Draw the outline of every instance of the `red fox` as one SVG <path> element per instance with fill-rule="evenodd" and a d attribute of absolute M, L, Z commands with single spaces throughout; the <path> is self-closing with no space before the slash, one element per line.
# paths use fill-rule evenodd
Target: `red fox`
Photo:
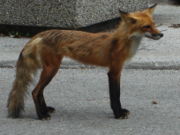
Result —
<path fill-rule="evenodd" d="M 43 32 L 39 33 L 32 38 L 25 46 L 19 56 L 16 67 L 16 76 L 13 85 L 12 89 L 9 95 L 7 107 L 8 107 L 8 116 L 14 118 L 19 117 L 21 113 L 24 109 L 24 98 L 29 84 L 32 80 L 33 75 L 36 73 L 37 69 L 42 68 L 42 70 L 38 84 L 36 86 L 32 92 L 32 96 L 34 101 L 37 114 L 39 119 L 50 119 L 50 113 L 56 110 L 53 107 L 47 106 L 43 95 L 44 88 L 48 85 L 57 72 L 60 66 L 62 60 L 64 56 L 68 57 L 83 63 L 88 64 L 106 67 L 110 68 L 109 69 L 108 76 L 109 84 L 110 104 L 114 114 L 114 117 L 117 118 L 124 119 L 128 117 L 129 113 L 127 109 L 122 108 L 120 100 L 120 78 L 122 69 L 125 62 L 127 60 L 134 56 L 141 41 L 144 36 L 156 40 L 160 39 L 163 35 L 160 31 L 156 29 L 155 24 L 152 18 L 152 14 L 156 5 L 156 4 L 142 11 L 138 11 L 130 13 L 120 11 L 121 17 L 122 18 L 120 24 L 117 29 L 113 32 L 91 33 L 79 31 L 71 30 L 50 30 Z"/>

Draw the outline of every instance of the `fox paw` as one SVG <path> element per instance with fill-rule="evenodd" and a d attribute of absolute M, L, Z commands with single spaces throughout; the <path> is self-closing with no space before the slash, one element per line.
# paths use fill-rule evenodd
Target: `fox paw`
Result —
<path fill-rule="evenodd" d="M 55 112 L 55 108 L 51 107 L 52 106 L 47 106 L 47 109 L 48 113 L 54 113 Z"/>
<path fill-rule="evenodd" d="M 38 119 L 43 120 L 50 120 L 51 116 L 49 114 L 45 114 L 38 117 L 40 118 Z"/>
<path fill-rule="evenodd" d="M 114 118 L 119 119 L 128 119 L 128 117 L 130 113 L 127 109 L 121 109 L 119 114 L 114 116 L 116 117 Z"/>

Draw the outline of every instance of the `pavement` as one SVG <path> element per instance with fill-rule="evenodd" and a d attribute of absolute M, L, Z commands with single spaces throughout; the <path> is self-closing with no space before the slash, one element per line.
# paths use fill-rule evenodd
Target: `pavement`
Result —
<path fill-rule="evenodd" d="M 61 69 L 45 90 L 45 97 L 47 104 L 56 108 L 56 112 L 51 115 L 51 119 L 47 121 L 43 121 L 37 120 L 34 104 L 31 96 L 27 96 L 25 111 L 23 114 L 22 118 L 15 119 L 7 118 L 7 112 L 6 105 L 7 97 L 13 81 L 15 73 L 15 68 L 0 68 L 0 108 L 0 135 L 180 135 L 180 95 L 179 91 L 180 73 L 178 70 L 144 70 L 140 69 L 136 70 L 132 69 L 126 69 L 123 71 L 121 83 L 121 98 L 122 106 L 131 112 L 128 119 L 122 120 L 117 120 L 113 118 L 113 114 L 109 104 L 108 81 L 106 73 L 107 71 L 100 68 L 88 69 Z M 35 83 L 28 89 L 30 94 Z"/>
<path fill-rule="evenodd" d="M 109 102 L 107 73 L 107 69 L 97 68 L 91 68 L 66 58 L 64 59 L 62 67 L 51 83 L 47 87 L 45 91 L 45 97 L 47 104 L 56 108 L 56 112 L 52 116 L 50 121 L 38 121 L 31 95 L 27 97 L 25 111 L 22 118 L 18 119 L 11 119 L 6 117 L 7 115 L 6 103 L 8 94 L 11 88 L 15 73 L 15 69 L 14 67 L 20 51 L 29 39 L 23 38 L 0 37 L 0 106 L 0 135 L 122 135 L 180 135 L 180 96 L 179 92 L 180 72 L 180 28 L 171 26 L 179 26 L 174 24 L 180 24 L 180 19 L 179 15 L 180 11 L 180 7 L 160 4 L 157 8 L 155 15 L 156 22 L 159 24 L 159 29 L 164 33 L 164 37 L 160 40 L 156 41 L 145 38 L 142 42 L 137 54 L 131 61 L 127 63 L 124 70 L 123 70 L 121 82 L 121 98 L 123 107 L 129 109 L 131 113 L 128 120 L 115 120 L 109 106 Z M 37 78 L 30 87 L 31 91 L 36 84 L 38 78 Z"/>
<path fill-rule="evenodd" d="M 161 4 L 162 5 L 158 5 L 157 9 L 155 11 L 154 17 L 158 26 L 158 29 L 164 34 L 163 38 L 157 41 L 145 38 L 143 40 L 137 54 L 135 56 L 132 60 L 127 63 L 125 67 L 128 68 L 135 69 L 133 68 L 140 69 L 173 69 L 180 69 L 180 36 L 180 27 L 170 27 L 174 24 L 180 24 L 180 19 L 179 15 L 180 11 L 180 7 Z M 4 37 L 0 37 L 0 55 L 1 53 L 0 62 L 0 67 L 14 67 L 16 61 L 21 50 L 25 44 L 29 39 L 27 38 L 18 38 Z M 62 67 L 71 67 L 75 68 L 82 67 L 87 67 L 87 66 L 76 62 L 71 60 L 67 58 L 63 59 L 63 63 Z"/>

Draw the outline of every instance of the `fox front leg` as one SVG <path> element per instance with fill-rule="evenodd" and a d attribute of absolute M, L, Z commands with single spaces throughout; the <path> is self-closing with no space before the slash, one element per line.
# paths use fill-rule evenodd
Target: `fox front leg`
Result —
<path fill-rule="evenodd" d="M 114 117 L 117 119 L 127 119 L 130 112 L 126 109 L 123 109 L 121 105 L 120 98 L 120 76 L 116 74 L 111 71 L 108 72 L 109 88 L 110 100 L 110 104 L 114 114 Z"/>

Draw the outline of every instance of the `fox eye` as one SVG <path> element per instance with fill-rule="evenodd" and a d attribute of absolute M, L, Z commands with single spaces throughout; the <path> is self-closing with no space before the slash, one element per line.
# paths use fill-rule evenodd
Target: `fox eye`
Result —
<path fill-rule="evenodd" d="M 148 29 L 152 27 L 150 25 L 146 25 L 142 27 L 145 29 Z"/>

